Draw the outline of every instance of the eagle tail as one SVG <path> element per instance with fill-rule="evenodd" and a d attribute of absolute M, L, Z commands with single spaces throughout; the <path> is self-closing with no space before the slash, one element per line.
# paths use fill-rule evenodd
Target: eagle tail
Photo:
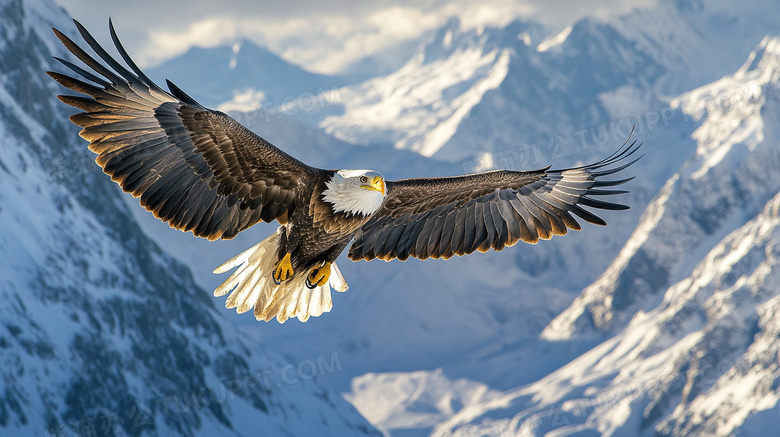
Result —
<path fill-rule="evenodd" d="M 280 238 L 281 226 L 277 231 L 259 243 L 224 263 L 212 272 L 216 274 L 223 273 L 238 267 L 227 280 L 215 289 L 214 296 L 219 297 L 230 293 L 226 301 L 226 307 L 230 309 L 235 308 L 238 314 L 254 309 L 254 315 L 257 320 L 269 321 L 275 317 L 280 324 L 291 318 L 298 318 L 302 323 L 312 316 L 318 316 L 332 309 L 331 288 L 339 292 L 347 291 L 348 286 L 336 263 L 331 264 L 331 275 L 327 284 L 310 289 L 305 285 L 307 272 L 297 270 L 293 277 L 276 286 L 272 279 Z"/>

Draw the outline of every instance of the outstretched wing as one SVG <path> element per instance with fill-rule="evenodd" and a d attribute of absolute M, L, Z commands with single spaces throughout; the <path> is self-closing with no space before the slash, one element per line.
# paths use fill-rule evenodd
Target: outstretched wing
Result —
<path fill-rule="evenodd" d="M 534 245 L 540 239 L 549 239 L 554 235 L 565 235 L 568 229 L 581 230 L 580 226 L 572 214 L 590 223 L 607 225 L 602 219 L 582 207 L 617 210 L 629 208 L 628 206 L 597 200 L 591 197 L 626 193 L 626 191 L 603 188 L 622 184 L 634 178 L 604 181 L 600 178 L 616 173 L 633 164 L 636 159 L 620 165 L 614 165 L 633 154 L 639 147 L 635 141 L 625 145 L 608 158 L 590 165 L 560 170 L 541 169 L 527 172 L 509 171 L 493 171 L 458 177 L 387 181 L 387 198 L 383 207 L 358 231 L 348 257 L 353 260 L 394 259 L 406 260 L 410 256 L 421 259 L 432 258 L 449 258 L 455 255 L 465 255 L 476 251 L 501 250 L 505 247 L 514 245 L 520 240 Z"/>
<path fill-rule="evenodd" d="M 79 22 L 75 23 L 84 40 L 109 67 L 104 66 L 58 30 L 53 30 L 63 44 L 92 71 L 88 71 L 63 59 L 58 60 L 90 83 L 57 72 L 47 72 L 51 77 L 69 89 L 89 96 L 59 96 L 61 101 L 84 111 L 69 118 L 72 122 L 84 129 L 79 134 L 89 142 L 89 149 L 98 154 L 96 161 L 125 191 L 140 199 L 141 205 L 172 226 L 210 240 L 232 238 L 239 232 L 260 221 L 285 223 L 296 205 L 296 191 L 301 189 L 320 171 L 295 159 L 247 129 L 225 114 L 207 109 L 169 82 L 170 93 L 160 88 L 137 67 L 120 43 L 109 20 L 110 33 L 117 50 L 132 72 L 111 57 Z"/>

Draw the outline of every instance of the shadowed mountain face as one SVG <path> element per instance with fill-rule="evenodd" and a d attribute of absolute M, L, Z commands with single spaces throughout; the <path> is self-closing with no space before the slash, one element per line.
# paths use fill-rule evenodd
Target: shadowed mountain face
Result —
<path fill-rule="evenodd" d="M 4 303 L 0 308 L 0 432 L 4 435 L 255 435 L 259 432 L 269 435 L 376 435 L 376 431 L 345 401 L 312 381 L 343 370 L 338 353 L 292 362 L 236 334 L 236 328 L 214 310 L 210 295 L 193 282 L 189 269 L 164 252 L 142 232 L 121 199 L 115 184 L 99 172 L 76 129 L 67 120 L 67 110 L 54 96 L 62 91 L 43 72 L 56 67 L 51 56 L 66 56 L 51 31 L 51 25 L 72 33 L 73 26 L 64 12 L 48 1 L 4 0 L 0 2 L 0 249 L 0 295 Z"/>

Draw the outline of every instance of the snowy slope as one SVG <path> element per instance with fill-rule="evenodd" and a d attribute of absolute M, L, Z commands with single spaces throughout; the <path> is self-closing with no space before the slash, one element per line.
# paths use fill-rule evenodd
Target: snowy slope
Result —
<path fill-rule="evenodd" d="M 778 409 L 780 372 L 777 314 L 780 307 L 780 151 L 778 146 L 780 89 L 780 38 L 766 38 L 751 54 L 746 64 L 735 74 L 683 95 L 677 101 L 695 100 L 707 95 L 717 96 L 749 83 L 759 84 L 762 93 L 754 100 L 727 107 L 710 107 L 694 135 L 699 145 L 697 152 L 670 181 L 648 209 L 633 235 L 609 270 L 544 331 L 548 339 L 564 339 L 593 333 L 586 321 L 600 322 L 599 328 L 613 334 L 582 355 L 544 378 L 483 402 L 472 404 L 437 429 L 435 435 L 570 435 L 576 433 L 625 436 L 646 435 L 726 436 L 735 435 L 770 435 L 780 424 Z"/>
<path fill-rule="evenodd" d="M 654 8 L 637 10 L 618 19 L 614 26 L 615 31 L 636 43 L 637 47 L 663 66 L 664 74 L 655 86 L 658 92 L 668 95 L 676 95 L 718 79 L 733 72 L 744 62 L 744 58 L 765 35 L 778 33 L 778 24 L 775 18 L 780 12 L 780 4 L 771 0 L 759 0 L 739 4 L 726 0 L 703 1 L 699 0 L 659 0 Z"/>
<path fill-rule="evenodd" d="M 263 97 L 255 103 L 278 107 L 287 96 L 295 97 L 306 91 L 314 92 L 319 88 L 330 89 L 333 84 L 344 85 L 344 79 L 340 77 L 322 75 L 309 72 L 298 66 L 289 63 L 267 49 L 247 40 L 240 40 L 229 45 L 210 48 L 193 47 L 183 54 L 165 62 L 164 66 L 150 69 L 147 74 L 156 81 L 161 82 L 166 78 L 173 80 L 182 89 L 189 90 L 198 89 L 199 102 L 209 107 L 215 107 L 240 95 L 253 94 Z M 122 21 L 115 21 L 120 39 L 122 34 Z M 132 23 L 125 23 L 128 27 Z"/>
<path fill-rule="evenodd" d="M 546 158 L 554 158 L 556 147 L 583 149 L 618 140 L 635 124 L 639 135 L 656 131 L 668 123 L 654 121 L 657 115 L 663 116 L 669 98 L 732 73 L 742 64 L 746 55 L 766 34 L 776 34 L 780 29 L 774 17 L 780 14 L 780 4 L 771 0 L 756 1 L 745 7 L 726 1 L 707 2 L 696 0 L 662 0 L 652 7 L 636 10 L 606 23 L 590 19 L 582 20 L 547 40 L 527 48 L 515 43 L 507 77 L 500 86 L 490 91 L 462 122 L 453 136 L 435 155 L 441 159 L 459 159 L 486 152 L 515 151 L 519 138 L 524 143 L 537 145 Z M 660 162 L 653 165 L 661 169 L 659 183 L 670 176 Z"/>
<path fill-rule="evenodd" d="M 699 145 L 696 153 L 677 174 L 670 179 L 647 209 L 642 221 L 609 269 L 545 330 L 545 337 L 555 339 L 585 335 L 594 329 L 613 332 L 625 325 L 637 311 L 654 304 L 658 293 L 671 283 L 687 275 L 703 254 L 720 241 L 723 236 L 740 226 L 780 188 L 780 152 L 774 131 L 777 121 L 778 79 L 780 75 L 780 46 L 777 39 L 765 38 L 737 73 L 679 97 L 675 101 L 692 119 L 701 118 L 702 126 L 693 134 Z M 687 104 L 700 101 L 706 104 Z"/>
<path fill-rule="evenodd" d="M 389 433 L 402 429 L 412 429 L 423 432 L 428 432 L 441 423 L 446 421 L 463 408 L 473 404 L 479 404 L 501 396 L 502 392 L 489 389 L 486 385 L 464 379 L 453 381 L 447 378 L 439 368 L 433 371 L 422 371 L 402 373 L 367 374 L 354 379 L 352 383 L 352 391 L 348 398 L 371 423 L 377 424 L 380 430 Z"/>
<path fill-rule="evenodd" d="M 744 8 L 730 2 L 662 1 L 654 7 L 631 12 L 611 22 L 584 19 L 550 36 L 532 23 L 515 22 L 504 28 L 487 28 L 481 32 L 461 30 L 457 21 L 452 21 L 420 49 L 420 54 L 401 70 L 342 90 L 344 113 L 328 117 L 320 125 L 341 139 L 356 143 L 389 143 L 439 159 L 458 162 L 488 153 L 513 153 L 515 167 L 537 164 L 560 156 L 560 149 L 591 149 L 620 141 L 635 123 L 640 134 L 649 122 L 642 115 L 665 107 L 668 98 L 733 72 L 764 35 L 779 31 L 775 18 L 780 12 L 780 4 L 770 0 L 755 2 Z M 536 147 L 540 160 L 525 160 L 522 154 L 528 144 Z M 438 54 L 429 60 L 428 52 Z"/>
<path fill-rule="evenodd" d="M 323 389 L 317 381 L 343 370 L 338 353 L 295 360 L 286 359 L 236 335 L 236 327 L 214 310 L 208 293 L 195 284 L 189 270 L 144 235 L 120 198 L 117 187 L 94 168 L 93 158 L 67 119 L 65 107 L 53 97 L 61 90 L 43 72 L 53 67 L 52 55 L 66 56 L 50 29 L 53 25 L 68 32 L 74 28 L 63 11 L 47 0 L 1 0 L 0 5 L 0 247 L 0 295 L 4 303 L 0 309 L 0 435 L 258 435 L 377 435 L 376 431 L 338 395 Z"/>
<path fill-rule="evenodd" d="M 780 303 L 780 194 L 776 194 L 756 217 L 726 237 L 707 254 L 688 277 L 670 287 L 656 307 L 649 311 L 640 313 L 617 335 L 545 378 L 468 409 L 440 427 L 434 435 L 570 435 L 575 433 L 626 436 L 650 435 L 722 436 L 741 435 L 770 435 L 780 424 L 778 410 L 780 371 L 777 358 L 780 351 L 778 314 Z"/>
<path fill-rule="evenodd" d="M 493 28 L 487 33 L 477 30 L 462 31 L 458 19 L 451 19 L 447 25 L 438 30 L 431 43 L 423 45 L 415 56 L 396 72 L 343 89 L 342 94 L 345 114 L 328 117 L 320 125 L 339 138 L 355 143 L 368 144 L 376 143 L 383 144 L 390 142 L 398 148 L 412 150 L 426 156 L 433 155 L 454 133 L 458 126 L 488 90 L 496 88 L 506 78 L 510 55 L 507 49 L 500 46 L 498 38 L 504 33 Z M 516 23 L 512 24 L 516 35 L 523 34 L 528 42 L 530 35 L 539 33 L 538 26 Z"/>
<path fill-rule="evenodd" d="M 342 88 L 360 79 L 355 75 L 325 75 L 313 73 L 300 66 L 289 63 L 276 54 L 244 38 L 231 44 L 210 48 L 195 47 L 155 68 L 150 68 L 147 72 L 150 78 L 162 84 L 168 78 L 182 89 L 196 92 L 200 104 L 226 112 L 241 112 L 246 120 L 264 122 L 294 118 L 299 122 L 315 125 L 327 115 L 342 113 Z M 121 21 L 115 21 L 120 39 L 123 32 Z"/>

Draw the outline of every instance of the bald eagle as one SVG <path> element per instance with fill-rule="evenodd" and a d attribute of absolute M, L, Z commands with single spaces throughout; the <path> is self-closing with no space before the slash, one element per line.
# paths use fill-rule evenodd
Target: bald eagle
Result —
<path fill-rule="evenodd" d="M 87 68 L 56 57 L 81 79 L 56 72 L 47 72 L 56 82 L 83 95 L 59 95 L 60 100 L 83 111 L 70 117 L 96 156 L 97 165 L 126 191 L 139 198 L 142 206 L 173 227 L 210 240 L 228 239 L 259 222 L 279 222 L 281 226 L 271 236 L 215 269 L 215 274 L 237 269 L 214 293 L 215 297 L 229 294 L 225 305 L 240 313 L 253 309 L 257 320 L 297 318 L 302 321 L 332 309 L 330 290 L 346 291 L 347 284 L 334 261 L 351 241 L 348 256 L 351 260 L 448 258 L 477 251 L 500 250 L 521 241 L 531 243 L 582 228 L 572 215 L 601 226 L 607 223 L 581 206 L 611 210 L 627 209 L 622 205 L 593 198 L 628 192 L 609 188 L 633 179 L 601 179 L 628 167 L 640 158 L 628 160 L 638 149 L 637 141 L 627 142 L 612 155 L 594 164 L 557 170 L 548 167 L 531 171 L 493 171 L 454 177 L 386 181 L 380 173 L 368 170 L 327 170 L 309 166 L 269 143 L 225 114 L 204 107 L 168 80 L 168 92 L 149 79 L 130 58 L 109 21 L 110 35 L 126 67 L 106 52 L 81 24 L 74 20 L 78 31 L 104 65 L 55 28 L 55 35 Z"/>

